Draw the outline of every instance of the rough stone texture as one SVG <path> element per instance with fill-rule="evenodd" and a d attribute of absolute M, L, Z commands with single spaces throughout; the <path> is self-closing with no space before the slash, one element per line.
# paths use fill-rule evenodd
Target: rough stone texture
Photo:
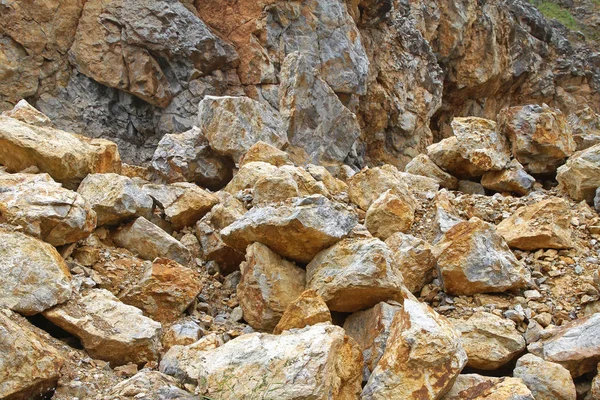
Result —
<path fill-rule="evenodd" d="M 562 113 L 547 106 L 529 105 L 508 108 L 501 111 L 498 117 L 498 130 L 506 135 L 511 142 L 513 155 L 524 167 L 530 173 L 552 173 L 569 156 L 576 150 L 576 146 L 571 129 Z"/>
<path fill-rule="evenodd" d="M 167 134 L 162 137 L 152 157 L 151 166 L 158 176 L 168 183 L 181 182 L 185 181 L 192 182 L 204 187 L 214 190 L 222 188 L 231 180 L 233 164 L 228 158 L 215 153 L 211 148 L 208 141 L 199 128 L 195 127 L 185 132 L 178 134 Z"/>
<path fill-rule="evenodd" d="M 127 177 L 112 173 L 105 174 L 91 174 L 86 177 L 79 186 L 78 192 L 90 205 L 97 214 L 97 222 L 98 226 L 107 225 L 117 225 L 129 219 L 142 216 L 150 219 L 153 207 L 153 202 L 152 198 L 143 192 L 140 187 L 135 184 L 133 180 Z"/>
<path fill-rule="evenodd" d="M 600 328 L 600 312 L 589 316 L 580 318 L 557 329 L 550 338 L 530 344 L 528 347 L 529 352 L 544 359 L 544 360 L 557 363 L 569 370 L 574 379 L 588 372 L 595 370 L 597 365 L 600 360 L 600 335 L 597 333 Z"/>
<path fill-rule="evenodd" d="M 491 377 L 484 377 L 474 374 L 458 375 L 457 382 L 449 393 L 442 400 L 462 400 L 466 399 L 471 400 L 538 400 L 520 379 L 508 377 L 497 378 Z"/>
<path fill-rule="evenodd" d="M 108 291 L 101 289 L 93 289 L 88 293 L 81 296 L 75 297 L 63 305 L 58 306 L 44 312 L 44 316 L 56 325 L 69 332 L 80 339 L 82 344 L 91 357 L 98 358 L 109 362 L 114 366 L 130 363 L 141 364 L 151 361 L 157 361 L 161 350 L 160 337 L 162 332 L 161 324 L 143 316 L 139 309 L 122 303 Z"/>
<path fill-rule="evenodd" d="M 485 171 L 495 171 L 502 170 L 510 161 L 511 156 L 508 142 L 505 137 L 497 132 L 495 122 L 481 118 L 471 117 L 465 118 L 454 118 L 451 124 L 453 132 L 457 139 L 458 145 L 458 150 L 462 157 L 478 168 Z"/>
<path fill-rule="evenodd" d="M 389 335 L 391 326 L 395 315 L 403 307 L 398 303 L 389 303 L 381 302 L 370 309 L 354 313 L 347 318 L 343 326 L 348 336 L 352 337 L 359 345 L 363 353 L 364 362 L 363 375 L 363 381 L 366 382 L 377 365 L 384 353 Z"/>
<path fill-rule="evenodd" d="M 131 399 L 150 398 L 156 400 L 197 400 L 198 398 L 182 388 L 180 383 L 174 378 L 157 371 L 147 370 L 142 370 L 130 378 L 114 386 L 110 391 L 108 395 L 112 398 L 125 399 L 123 400 Z"/>
<path fill-rule="evenodd" d="M 392 190 L 387 190 L 373 202 L 367 211 L 365 219 L 365 225 L 372 234 L 382 240 L 385 240 L 397 232 L 407 232 L 413 224 L 415 211 L 417 205 L 413 197 L 410 193 L 393 192 Z"/>
<path fill-rule="evenodd" d="M 246 249 L 246 261 L 241 264 L 240 268 L 242 277 L 237 287 L 237 296 L 246 322 L 256 330 L 272 332 L 278 323 L 287 307 L 304 291 L 306 282 L 306 272 L 291 262 L 283 259 L 266 246 L 260 243 L 254 243 Z"/>
<path fill-rule="evenodd" d="M 268 143 L 262 141 L 258 141 L 252 145 L 240 160 L 239 165 L 241 167 L 246 164 L 253 162 L 264 162 L 279 167 L 285 165 L 292 165 L 289 154 L 275 147 Z"/>
<path fill-rule="evenodd" d="M 512 192 L 522 196 L 527 195 L 532 188 L 536 180 L 526 172 L 521 164 L 516 160 L 512 160 L 507 166 L 507 168 L 501 171 L 494 171 L 486 172 L 481 179 L 481 183 L 484 188 L 498 192 Z"/>
<path fill-rule="evenodd" d="M 484 376 L 477 374 L 461 374 L 457 376 L 453 386 L 442 399 L 445 400 L 460 400 L 471 399 L 471 395 L 477 395 L 477 392 L 481 392 L 493 386 L 497 383 L 501 381 L 502 378 Z"/>
<path fill-rule="evenodd" d="M 0 343 L 0 394 L 1 399 L 22 400 L 35 398 L 49 391 L 55 387 L 60 376 L 60 370 L 64 360 L 57 351 L 26 326 L 26 321 L 17 319 L 10 311 L 3 309 L 0 313 L 0 332 L 2 339 Z"/>
<path fill-rule="evenodd" d="M 591 395 L 592 399 L 600 397 L 600 376 L 597 374 L 592 381 L 591 386 L 590 393 L 590 397 Z"/>
<path fill-rule="evenodd" d="M 240 159 L 256 142 L 261 141 L 268 143 L 279 149 L 285 147 L 288 143 L 284 126 L 280 115 L 270 107 L 247 97 L 221 97 L 207 96 L 199 103 L 198 125 L 203 135 L 207 138 L 211 148 L 220 154 L 229 156 L 237 163 Z"/>
<path fill-rule="evenodd" d="M 273 332 L 275 334 L 279 334 L 285 331 L 293 329 L 301 329 L 307 326 L 322 323 L 332 323 L 332 319 L 331 314 L 326 304 L 316 291 L 310 289 L 305 291 L 288 305 Z"/>
<path fill-rule="evenodd" d="M 82 196 L 64 188 L 53 180 L 48 174 L 7 174 L 0 171 L 0 214 L 5 222 L 22 228 L 25 233 L 38 238 L 55 246 L 59 246 L 75 242 L 88 236 L 96 227 L 96 214 Z"/>
<path fill-rule="evenodd" d="M 483 370 L 495 370 L 507 364 L 525 350 L 526 344 L 525 340 L 521 334 L 516 330 L 516 326 L 513 321 L 499 317 L 493 314 L 485 312 L 479 312 L 474 314 L 466 320 L 462 319 L 451 319 L 450 321 L 461 335 L 461 341 L 468 357 L 467 367 Z"/>
<path fill-rule="evenodd" d="M 15 119 L 0 116 L 0 163 L 8 168 L 9 172 L 18 172 L 32 166 L 37 167 L 39 171 L 48 173 L 54 179 L 70 189 L 76 189 L 83 178 L 90 173 L 120 172 L 121 164 L 118 150 L 116 145 L 108 140 L 100 139 L 92 139 L 55 129 L 25 124 Z"/>
<path fill-rule="evenodd" d="M 318 252 L 332 245 L 348 235 L 357 222 L 357 217 L 338 204 L 330 201 L 324 197 L 316 195 L 302 198 L 294 199 L 288 203 L 255 207 L 247 212 L 244 216 L 222 230 L 221 235 L 224 242 L 239 251 L 245 251 L 246 247 L 253 242 L 263 243 L 277 253 L 286 258 L 305 263 L 310 262 Z"/>
<path fill-rule="evenodd" d="M 157 321 L 163 323 L 172 322 L 179 318 L 182 314 L 196 298 L 201 291 L 203 286 L 197 273 L 190 269 L 182 266 L 171 260 L 160 258 L 155 260 L 152 264 L 144 273 L 140 280 L 134 285 L 121 292 L 118 297 L 123 302 L 141 309 L 144 314 Z"/>
<path fill-rule="evenodd" d="M 436 182 L 442 187 L 451 190 L 455 190 L 458 185 L 458 179 L 444 171 L 431 160 L 427 154 L 420 154 L 408 163 L 403 171 L 416 175 L 425 176 L 436 180 Z"/>
<path fill-rule="evenodd" d="M 571 211 L 567 202 L 559 198 L 550 198 L 519 209 L 510 217 L 502 221 L 497 227 L 497 231 L 506 241 L 510 247 L 525 250 L 552 249 L 564 249 L 574 247 L 571 238 Z"/>
<path fill-rule="evenodd" d="M 304 398 L 349 400 L 357 398 L 361 387 L 362 354 L 354 341 L 346 336 L 342 328 L 328 324 L 319 324 L 298 330 L 287 331 L 279 335 L 253 333 L 236 338 L 215 349 L 198 352 L 194 357 L 179 357 L 177 347 L 171 349 L 161 361 L 160 370 L 165 373 L 176 376 L 185 381 L 197 383 L 196 393 L 212 398 L 231 400 L 266 394 L 271 398 L 281 398 L 298 399 Z"/>
<path fill-rule="evenodd" d="M 406 195 L 410 193 L 409 189 L 406 183 L 402 178 L 399 171 L 394 167 L 390 165 L 385 165 L 381 167 L 366 168 L 355 175 L 348 181 L 348 194 L 352 202 L 360 207 L 362 210 L 367 211 L 373 202 L 383 193 L 388 190 Z"/>
<path fill-rule="evenodd" d="M 448 230 L 434 248 L 434 254 L 437 259 L 440 277 L 445 291 L 450 294 L 457 295 L 470 295 L 478 293 L 501 292 L 525 287 L 531 279 L 530 272 L 513 254 L 504 240 L 496 231 L 494 226 L 473 216 L 469 221 L 460 222 Z"/>
<path fill-rule="evenodd" d="M 307 288 L 315 290 L 326 302 L 331 311 L 354 312 L 369 308 L 382 301 L 391 300 L 400 300 L 403 287 L 402 275 L 390 251 L 384 243 L 378 239 L 372 238 L 352 238 L 343 240 L 331 247 L 317 254 L 307 266 Z"/>
<path fill-rule="evenodd" d="M 298 52 L 287 55 L 283 62 L 280 79 L 281 83 L 279 90 L 279 108 L 290 145 L 298 149 L 296 158 L 303 163 L 309 162 L 327 166 L 341 164 L 349 154 L 355 141 L 360 135 L 360 127 L 354 114 L 340 101 L 332 88 L 317 74 L 309 58 Z M 337 3 L 337 0 L 328 0 L 324 3 Z"/>
<path fill-rule="evenodd" d="M 600 144 L 598 144 L 575 154 L 567 160 L 566 164 L 558 168 L 556 178 L 559 183 L 559 187 L 575 200 L 580 201 L 584 200 L 590 204 L 593 202 L 595 191 L 600 185 Z"/>
<path fill-rule="evenodd" d="M 384 399 L 397 400 L 413 398 L 440 399 L 452 386 L 455 379 L 467 362 L 467 356 L 461 345 L 460 337 L 449 322 L 426 305 L 413 298 L 406 298 L 400 311 L 395 316 L 390 329 L 390 333 L 385 351 L 363 390 L 361 399 Z"/>
<path fill-rule="evenodd" d="M 63 259 L 53 246 L 21 233 L 0 228 L 0 305 L 25 315 L 32 315 L 43 311 L 53 306 L 67 301 L 71 296 L 71 277 L 68 269 Z"/>
<path fill-rule="evenodd" d="M 11 110 L 4 112 L 0 115 L 16 119 L 27 124 L 43 127 L 53 128 L 54 126 L 51 120 L 45 115 L 30 105 L 27 101 L 23 99 L 18 102 Z"/>
<path fill-rule="evenodd" d="M 600 143 L 600 115 L 594 112 L 592 108 L 586 106 L 585 108 L 576 111 L 568 116 L 568 122 L 572 130 L 574 139 L 576 143 L 578 151 L 584 150 L 592 146 Z"/>
<path fill-rule="evenodd" d="M 459 178 L 464 179 L 474 178 L 482 176 L 486 171 L 471 162 L 462 156 L 459 145 L 459 139 L 455 136 L 451 136 L 427 147 L 427 154 L 432 161 L 439 167 L 445 171 Z"/>
<path fill-rule="evenodd" d="M 190 345 L 196 342 L 203 334 L 202 329 L 199 324 L 191 320 L 183 319 L 164 327 L 162 341 L 163 350 L 166 352 L 172 347 L 177 345 L 182 346 Z"/>
<path fill-rule="evenodd" d="M 256 182 L 262 178 L 277 174 L 278 168 L 268 163 L 260 161 L 255 162 L 249 162 L 242 165 L 233 178 L 227 185 L 224 190 L 225 191 L 233 195 L 237 195 L 241 191 L 254 188 Z"/>
<path fill-rule="evenodd" d="M 113 237 L 114 242 L 119 246 L 127 249 L 145 259 L 149 260 L 153 260 L 158 257 L 162 257 L 174 260 L 185 266 L 191 261 L 191 256 L 190 251 L 177 240 L 157 226 L 143 217 L 139 217 L 133 222 L 127 225 L 116 232 Z"/>
<path fill-rule="evenodd" d="M 576 400 L 577 397 L 576 392 L 575 385 L 568 370 L 558 364 L 546 361 L 532 354 L 527 354 L 519 359 L 513 372 L 514 378 L 520 378 L 532 393 L 536 400 Z"/>
<path fill-rule="evenodd" d="M 431 245 L 425 241 L 408 234 L 401 233 L 399 232 L 389 237 L 385 243 L 391 251 L 394 259 L 403 276 L 404 284 L 409 291 L 413 293 L 419 292 L 425 285 L 433 280 L 434 275 L 434 271 L 437 265 L 436 259 L 433 254 Z"/>
<path fill-rule="evenodd" d="M 480 183 L 471 181 L 469 180 L 460 180 L 458 184 L 457 190 L 466 194 L 482 195 L 486 195 L 485 189 Z"/>

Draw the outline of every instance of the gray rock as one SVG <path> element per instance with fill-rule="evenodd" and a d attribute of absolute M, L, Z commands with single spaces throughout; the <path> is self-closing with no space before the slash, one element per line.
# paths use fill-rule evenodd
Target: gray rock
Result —
<path fill-rule="evenodd" d="M 501 171 L 491 171 L 484 174 L 481 181 L 481 184 L 484 188 L 498 192 L 512 192 L 523 196 L 529 193 L 535 183 L 535 179 L 527 173 L 521 164 L 517 160 L 513 160 L 508 164 L 507 168 Z"/>
<path fill-rule="evenodd" d="M 405 167 L 404 171 L 412 174 L 424 176 L 432 178 L 442 187 L 451 190 L 456 190 L 458 183 L 458 179 L 444 171 L 439 167 L 425 154 L 420 154 L 409 162 Z"/>
<path fill-rule="evenodd" d="M 107 395 L 113 398 L 124 399 L 129 399 L 150 398 L 154 400 L 200 400 L 199 397 L 193 395 L 182 388 L 180 383 L 174 378 L 160 372 L 144 369 L 132 377 L 115 385 Z"/>
<path fill-rule="evenodd" d="M 457 190 L 461 192 L 466 194 L 477 195 L 484 195 L 486 194 L 484 186 L 482 184 L 468 180 L 460 180 L 458 183 Z"/>
<path fill-rule="evenodd" d="M 511 155 L 507 139 L 496 131 L 496 122 L 482 118 L 470 117 L 466 118 L 454 118 L 451 124 L 453 132 L 457 140 L 459 152 L 463 158 L 482 170 L 487 171 L 495 171 L 502 170 L 510 161 Z"/>
<path fill-rule="evenodd" d="M 595 194 L 598 187 L 600 187 L 600 144 L 598 144 L 575 154 L 567 160 L 566 164 L 558 168 L 556 178 L 559 183 L 559 188 L 566 192 L 572 198 L 577 201 L 584 200 L 590 204 L 593 203 Z"/>
<path fill-rule="evenodd" d="M 577 396 L 574 382 L 568 370 L 558 364 L 546 361 L 532 354 L 526 354 L 518 360 L 515 368 L 513 372 L 513 376 L 522 380 L 532 393 L 536 400 L 576 400 Z"/>

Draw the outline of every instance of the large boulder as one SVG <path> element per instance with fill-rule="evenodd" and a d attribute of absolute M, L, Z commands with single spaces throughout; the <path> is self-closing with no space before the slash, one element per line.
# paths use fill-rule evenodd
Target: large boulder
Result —
<path fill-rule="evenodd" d="M 433 280 L 434 276 L 434 272 L 437 265 L 436 259 L 433 254 L 433 249 L 431 245 L 425 241 L 408 234 L 398 232 L 388 238 L 385 243 L 391 251 L 395 261 L 403 276 L 404 284 L 409 291 L 413 293 L 419 292 L 425 285 Z"/>
<path fill-rule="evenodd" d="M 96 214 L 85 199 L 75 192 L 64 188 L 47 174 L 8 174 L 0 171 L 0 214 L 5 222 L 22 228 L 25 233 L 38 238 L 55 246 L 61 246 L 69 243 L 73 243 L 88 236 L 96 227 Z"/>
<path fill-rule="evenodd" d="M 443 399 L 444 400 L 537 400 L 520 378 L 505 377 L 500 378 L 490 377 L 482 377 L 472 373 L 467 375 L 458 375 L 457 383 Z"/>
<path fill-rule="evenodd" d="M 67 266 L 63 259 L 53 246 L 19 232 L 14 232 L 0 228 L 0 306 L 5 307 L 25 315 L 33 315 L 68 300 L 71 296 L 71 277 Z"/>
<path fill-rule="evenodd" d="M 467 117 L 463 118 L 454 118 L 451 124 L 453 132 L 457 140 L 458 146 L 458 150 L 462 157 L 478 168 L 485 171 L 495 171 L 502 170 L 510 161 L 511 156 L 508 142 L 505 137 L 497 132 L 495 122 L 490 120 L 474 117 Z"/>
<path fill-rule="evenodd" d="M 507 166 L 506 168 L 500 171 L 490 171 L 485 173 L 482 177 L 481 184 L 484 188 L 498 192 L 511 192 L 523 196 L 529 193 L 535 182 L 535 178 L 528 174 L 520 163 L 516 160 L 512 160 Z"/>
<path fill-rule="evenodd" d="M 600 115 L 595 112 L 591 107 L 585 106 L 584 108 L 571 113 L 568 117 L 568 122 L 572 129 L 574 139 L 577 145 L 577 150 L 580 151 L 600 143 Z"/>
<path fill-rule="evenodd" d="M 367 211 L 373 202 L 380 197 L 381 194 L 391 189 L 392 193 L 399 193 L 405 196 L 412 196 L 407 184 L 402 178 L 399 171 L 394 167 L 390 165 L 385 165 L 381 167 L 366 168 L 353 176 L 348 182 L 348 194 L 351 201 L 363 210 Z"/>
<path fill-rule="evenodd" d="M 443 170 L 461 179 L 468 179 L 482 176 L 486 170 L 471 162 L 461 154 L 458 137 L 452 136 L 430 145 L 427 148 L 427 155 L 435 164 Z"/>
<path fill-rule="evenodd" d="M 440 168 L 439 166 L 435 164 L 427 154 L 419 154 L 405 166 L 405 172 L 417 175 L 425 176 L 436 180 L 436 181 L 440 186 L 450 190 L 456 190 L 458 183 L 458 179 Z"/>
<path fill-rule="evenodd" d="M 410 193 L 394 192 L 390 189 L 381 194 L 371 205 L 367 211 L 365 219 L 365 225 L 372 234 L 382 240 L 385 240 L 397 232 L 407 232 L 412 226 L 415 216 L 415 210 L 417 206 L 413 196 Z"/>
<path fill-rule="evenodd" d="M 300 329 L 310 325 L 314 325 L 327 322 L 332 323 L 332 316 L 326 304 L 316 291 L 310 289 L 305 291 L 297 298 L 289 304 L 278 323 L 273 332 L 275 334 L 279 334 L 286 330 L 295 329 Z"/>
<path fill-rule="evenodd" d="M 316 195 L 307 197 L 294 199 L 283 204 L 267 205 L 253 208 L 242 217 L 221 231 L 221 236 L 224 242 L 239 251 L 245 251 L 246 247 L 253 242 L 261 242 L 283 257 L 304 263 L 310 262 L 318 252 L 332 245 L 348 235 L 357 223 L 357 217 L 342 206 L 329 200 L 322 196 Z"/>
<path fill-rule="evenodd" d="M 516 378 L 520 378 L 533 394 L 536 400 L 576 400 L 577 396 L 575 385 L 571 376 L 568 370 L 558 364 L 546 361 L 532 354 L 526 354 L 518 360 L 512 375 Z"/>
<path fill-rule="evenodd" d="M 559 183 L 559 188 L 566 192 L 572 198 L 577 201 L 584 200 L 592 205 L 596 189 L 600 186 L 600 144 L 599 144 L 575 154 L 567 160 L 566 164 L 558 168 L 556 178 Z"/>

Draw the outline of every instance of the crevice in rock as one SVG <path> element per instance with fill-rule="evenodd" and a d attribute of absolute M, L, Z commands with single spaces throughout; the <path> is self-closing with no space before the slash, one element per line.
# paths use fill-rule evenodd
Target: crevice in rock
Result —
<path fill-rule="evenodd" d="M 28 321 L 39 328 L 43 330 L 56 339 L 60 340 L 68 345 L 73 348 L 82 350 L 84 348 L 79 339 L 74 336 L 68 332 L 54 324 L 40 314 L 27 317 Z"/>

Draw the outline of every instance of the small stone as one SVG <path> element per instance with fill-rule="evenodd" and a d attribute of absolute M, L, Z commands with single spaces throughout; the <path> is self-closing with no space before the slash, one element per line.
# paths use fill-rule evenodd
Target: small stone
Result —
<path fill-rule="evenodd" d="M 202 329 L 197 322 L 190 320 L 182 320 L 165 327 L 162 339 L 162 345 L 165 352 L 175 345 L 185 346 L 196 342 L 202 335 Z"/>

